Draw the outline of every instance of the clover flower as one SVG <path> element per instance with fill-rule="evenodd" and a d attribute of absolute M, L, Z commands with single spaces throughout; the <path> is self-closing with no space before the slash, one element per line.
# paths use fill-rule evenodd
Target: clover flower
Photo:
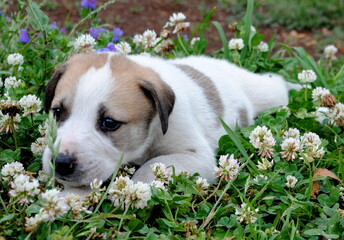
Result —
<path fill-rule="evenodd" d="M 134 34 L 133 40 L 132 40 L 134 44 L 135 44 L 137 48 L 141 48 L 143 45 L 143 35 L 141 34 L 136 34 L 135 36 Z"/>
<path fill-rule="evenodd" d="M 257 126 L 251 133 L 249 137 L 250 141 L 250 142 L 253 146 L 259 150 L 258 154 L 262 157 L 266 157 L 270 158 L 275 149 L 271 148 L 274 146 L 276 142 L 270 130 L 265 126 L 261 127 Z"/>
<path fill-rule="evenodd" d="M 24 59 L 23 55 L 22 55 L 19 53 L 13 53 L 15 54 L 10 54 L 7 58 L 7 63 L 14 66 L 16 65 L 20 65 L 19 66 L 23 64 L 24 63 Z"/>
<path fill-rule="evenodd" d="M 208 180 L 201 177 L 198 177 L 196 181 L 196 184 L 197 188 L 202 189 L 207 189 L 209 187 L 209 183 L 206 181 Z"/>
<path fill-rule="evenodd" d="M 298 129 L 294 128 L 289 128 L 288 130 L 284 132 L 283 137 L 284 139 L 288 138 L 292 138 L 299 139 L 300 135 L 300 131 Z"/>
<path fill-rule="evenodd" d="M 115 179 L 114 183 L 110 185 L 109 190 L 109 198 L 113 203 L 115 207 L 120 206 L 124 208 L 129 206 L 135 208 L 143 208 L 147 206 L 147 202 L 151 197 L 151 193 L 149 184 L 144 183 L 140 182 L 135 183 L 127 177 L 120 176 Z"/>
<path fill-rule="evenodd" d="M 93 47 L 96 43 L 95 39 L 89 34 L 81 34 L 73 43 L 74 49 L 77 51 L 85 50 L 87 51 L 93 48 Z"/>
<path fill-rule="evenodd" d="M 42 156 L 48 144 L 48 140 L 47 137 L 40 137 L 36 139 L 35 142 L 31 143 L 30 147 L 33 154 L 35 155 Z"/>
<path fill-rule="evenodd" d="M 301 138 L 301 142 L 302 146 L 310 147 L 315 146 L 317 147 L 320 146 L 321 142 L 320 137 L 316 134 L 312 132 L 307 132 L 309 133 L 305 133 Z"/>
<path fill-rule="evenodd" d="M 81 219 L 82 217 L 81 212 L 84 212 L 88 214 L 91 214 L 92 212 L 88 210 L 86 206 L 85 207 L 85 202 L 80 199 L 80 196 L 72 193 L 69 193 L 65 198 L 65 202 L 68 206 L 72 214 L 74 220 L 75 219 Z"/>
<path fill-rule="evenodd" d="M 326 151 L 322 148 L 319 148 L 319 146 L 313 145 L 308 147 L 304 150 L 304 155 L 309 162 L 313 162 L 315 158 L 322 158 L 324 156 L 325 152 Z"/>
<path fill-rule="evenodd" d="M 9 133 L 13 133 L 13 131 L 15 131 L 20 127 L 17 125 L 20 121 L 21 123 L 21 118 L 19 114 L 17 114 L 14 116 L 13 117 L 8 114 L 3 115 L 0 110 L 0 133 L 2 132 Z"/>
<path fill-rule="evenodd" d="M 21 29 L 21 32 L 19 34 L 19 38 L 20 42 L 24 43 L 28 43 L 30 42 L 30 38 L 26 29 Z"/>
<path fill-rule="evenodd" d="M 231 155 L 228 159 L 228 156 L 229 154 L 225 155 L 220 156 L 219 163 L 219 167 L 216 167 L 215 169 L 215 173 L 218 177 L 222 177 L 227 181 L 234 179 L 238 174 L 240 165 L 238 161 L 239 160 L 234 159 L 234 155 L 232 153 Z"/>
<path fill-rule="evenodd" d="M 46 222 L 49 220 L 49 216 L 47 212 L 43 211 L 43 209 L 41 209 L 39 213 L 38 213 L 33 217 L 27 218 L 29 217 L 25 217 L 25 230 L 28 231 L 32 231 L 36 229 L 41 223 Z"/>
<path fill-rule="evenodd" d="M 63 198 L 59 196 L 61 192 L 59 190 L 55 189 L 50 189 L 52 190 L 47 190 L 43 193 L 41 194 L 43 211 L 47 213 L 48 215 L 48 219 L 52 221 L 56 219 L 55 218 L 60 216 L 68 212 L 70 207 L 67 205 Z"/>
<path fill-rule="evenodd" d="M 30 179 L 30 176 L 23 174 L 18 174 L 20 175 L 16 175 L 11 183 L 11 188 L 13 189 L 9 191 L 9 195 L 18 199 L 20 204 L 24 204 L 25 203 L 27 204 L 34 201 L 33 197 L 39 194 L 40 192 L 38 179 Z"/>
<path fill-rule="evenodd" d="M 7 90 L 10 90 L 12 87 L 13 89 L 19 87 L 22 81 L 20 79 L 16 80 L 18 79 L 14 76 L 9 76 L 11 77 L 7 77 L 5 80 L 4 85 Z"/>
<path fill-rule="evenodd" d="M 115 207 L 120 206 L 123 204 L 126 196 L 126 187 L 134 183 L 132 181 L 128 176 L 118 176 L 120 177 L 116 177 L 115 181 L 109 186 L 109 192 L 108 190 L 109 197 L 108 197 L 113 203 Z"/>
<path fill-rule="evenodd" d="M 253 183 L 257 185 L 262 185 L 266 183 L 268 179 L 268 177 L 262 174 L 260 174 L 254 178 L 253 179 Z"/>
<path fill-rule="evenodd" d="M 150 185 L 152 188 L 156 188 L 166 190 L 165 183 L 161 181 L 157 180 L 153 180 L 150 184 Z"/>
<path fill-rule="evenodd" d="M 337 47 L 336 47 L 333 45 L 329 45 L 324 48 L 324 52 L 325 58 L 329 60 L 333 60 L 337 58 L 336 57 L 335 55 L 338 51 Z"/>
<path fill-rule="evenodd" d="M 260 51 L 261 52 L 265 52 L 269 51 L 269 47 L 267 43 L 262 41 L 254 48 Z"/>
<path fill-rule="evenodd" d="M 296 184 L 298 181 L 296 177 L 289 175 L 286 177 L 287 183 L 286 181 L 286 186 L 289 188 L 294 188 Z"/>
<path fill-rule="evenodd" d="M 344 201 L 344 187 L 340 187 L 339 191 L 340 189 L 340 195 L 343 201 Z M 344 212 L 343 211 L 343 213 L 344 213 Z M 343 214 L 343 216 L 344 216 L 344 215 Z"/>
<path fill-rule="evenodd" d="M 283 150 L 281 153 L 283 158 L 284 158 L 288 161 L 294 161 L 298 156 L 298 152 L 301 151 L 301 144 L 299 139 L 295 138 L 285 138 L 281 145 L 281 149 Z"/>
<path fill-rule="evenodd" d="M 86 8 L 92 9 L 92 10 L 96 8 L 96 0 L 81 0 L 80 3 L 81 7 Z"/>
<path fill-rule="evenodd" d="M 97 204 L 99 203 L 103 195 L 103 193 L 102 192 L 106 190 L 106 187 L 101 188 L 103 181 L 100 179 L 99 181 L 96 177 L 90 184 L 90 189 L 91 187 L 92 191 L 87 198 L 88 200 L 92 205 Z"/>
<path fill-rule="evenodd" d="M 143 33 L 142 38 L 143 36 L 142 41 L 142 43 L 143 47 L 147 49 L 147 48 L 151 48 L 155 46 L 157 42 L 156 39 L 157 41 L 157 35 L 155 31 L 153 30 L 147 30 Z"/>
<path fill-rule="evenodd" d="M 115 44 L 115 47 L 117 51 L 118 52 L 122 54 L 128 54 L 132 52 L 131 45 L 130 47 L 129 43 L 122 41 L 122 42 Z"/>
<path fill-rule="evenodd" d="M 3 180 L 8 181 L 13 179 L 17 176 L 23 173 L 24 172 L 24 168 L 22 163 L 15 161 L 11 163 L 7 163 L 2 167 L 1 171 L 1 175 Z"/>
<path fill-rule="evenodd" d="M 170 39 L 166 39 L 162 40 L 159 44 L 155 46 L 154 51 L 154 52 L 164 54 L 170 53 L 174 48 L 175 46 L 172 40 Z M 160 38 L 157 38 L 156 42 L 158 43 L 160 40 Z"/>
<path fill-rule="evenodd" d="M 299 81 L 303 83 L 307 83 L 314 82 L 317 78 L 317 77 L 314 71 L 312 70 L 302 70 L 302 72 L 300 73 L 298 73 L 298 77 Z"/>
<path fill-rule="evenodd" d="M 239 216 L 238 217 L 237 220 L 241 223 L 247 224 L 251 223 L 255 223 L 257 221 L 257 217 L 253 216 L 256 215 L 259 211 L 259 209 L 251 210 L 251 209 L 246 203 L 242 203 L 244 204 L 241 204 L 240 208 L 236 208 L 235 215 Z"/>
<path fill-rule="evenodd" d="M 151 164 L 150 166 L 157 181 L 158 180 L 159 180 L 163 182 L 168 182 L 170 177 L 172 176 L 172 174 L 171 169 L 166 167 L 167 166 L 161 163 L 153 163 L 155 164 Z"/>
<path fill-rule="evenodd" d="M 258 169 L 262 171 L 262 170 L 266 170 L 271 169 L 274 163 L 274 161 L 272 160 L 270 161 L 266 158 L 262 158 L 260 162 L 259 160 L 257 165 Z"/>
<path fill-rule="evenodd" d="M 344 125 L 344 104 L 342 103 L 337 103 L 334 107 L 330 109 L 329 114 L 330 119 L 334 121 L 337 125 L 341 126 Z"/>
<path fill-rule="evenodd" d="M 114 28 L 113 31 L 114 37 L 113 35 L 112 41 L 117 42 L 121 41 L 120 40 L 120 38 L 123 34 L 123 30 L 120 28 Z"/>
<path fill-rule="evenodd" d="M 234 50 L 239 50 L 243 49 L 245 45 L 244 46 L 244 42 L 243 39 L 239 38 L 234 38 L 230 40 L 228 44 L 229 49 Z"/>
<path fill-rule="evenodd" d="M 179 12 L 180 13 L 174 13 L 170 16 L 169 20 L 165 25 L 163 28 L 174 27 L 174 29 L 172 32 L 173 34 L 185 31 L 190 25 L 190 23 L 189 22 L 185 22 L 183 21 L 187 18 L 186 17 L 183 13 Z"/>
<path fill-rule="evenodd" d="M 313 101 L 321 103 L 320 104 L 320 106 L 328 107 L 331 108 L 335 106 L 336 104 L 336 98 L 332 95 L 328 89 L 320 87 L 316 87 L 312 92 L 312 97 Z"/>
<path fill-rule="evenodd" d="M 147 202 L 151 199 L 151 192 L 149 184 L 139 182 L 136 183 L 127 185 L 126 190 L 125 204 L 128 206 L 129 205 L 134 208 L 141 209 L 142 209 L 147 206 Z"/>
<path fill-rule="evenodd" d="M 34 95 L 30 94 L 29 95 L 23 96 L 19 101 L 19 102 L 21 106 L 24 110 L 23 116 L 34 115 L 40 111 L 41 110 L 41 106 L 42 102 Z"/>

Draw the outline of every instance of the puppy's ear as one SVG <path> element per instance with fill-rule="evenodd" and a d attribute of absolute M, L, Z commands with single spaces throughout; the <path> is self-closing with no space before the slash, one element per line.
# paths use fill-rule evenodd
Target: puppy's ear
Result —
<path fill-rule="evenodd" d="M 175 95 L 173 91 L 168 85 L 161 81 L 159 84 L 155 83 L 145 80 L 139 80 L 139 84 L 141 88 L 147 97 L 152 100 L 153 103 L 156 108 L 157 111 L 160 119 L 163 134 L 167 133 L 168 126 L 169 116 L 173 109 L 175 101 Z"/>
<path fill-rule="evenodd" d="M 67 64 L 65 63 L 61 65 L 54 71 L 54 72 L 51 79 L 48 83 L 46 88 L 44 102 L 44 109 L 47 113 L 48 112 L 51 106 L 51 104 L 55 94 L 55 90 L 58 83 L 61 78 L 65 72 L 67 67 Z"/>

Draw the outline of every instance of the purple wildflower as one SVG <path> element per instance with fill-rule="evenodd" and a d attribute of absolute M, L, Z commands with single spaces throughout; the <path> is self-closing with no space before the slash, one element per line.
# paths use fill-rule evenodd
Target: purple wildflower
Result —
<path fill-rule="evenodd" d="M 104 28 L 99 28 L 99 29 L 91 27 L 89 31 L 91 36 L 96 39 L 97 39 L 97 38 L 99 35 L 100 34 L 106 31 L 108 31 Z"/>
<path fill-rule="evenodd" d="M 12 21 L 12 18 L 11 17 L 7 17 L 6 20 L 8 22 Z"/>
<path fill-rule="evenodd" d="M 82 0 L 80 1 L 81 7 L 86 8 L 95 9 L 96 7 L 96 0 Z"/>
<path fill-rule="evenodd" d="M 188 41 L 189 37 L 187 34 L 184 34 L 183 37 L 185 40 L 186 41 Z"/>
<path fill-rule="evenodd" d="M 3 14 L 3 13 L 0 9 L 0 16 L 4 15 Z"/>
<path fill-rule="evenodd" d="M 57 29 L 58 28 L 57 21 L 54 21 L 51 25 L 52 28 Z"/>
<path fill-rule="evenodd" d="M 61 27 L 63 28 L 60 28 L 60 33 L 65 33 L 66 32 L 66 28 L 65 27 Z"/>
<path fill-rule="evenodd" d="M 115 44 L 112 42 L 110 42 L 108 43 L 106 48 L 101 48 L 96 50 L 96 52 L 110 52 L 108 51 L 112 52 L 116 52 Z"/>
<path fill-rule="evenodd" d="M 28 34 L 26 29 L 21 29 L 21 31 L 19 35 L 19 39 L 22 43 L 26 43 L 30 42 L 30 38 Z"/>
<path fill-rule="evenodd" d="M 123 30 L 122 30 L 119 28 L 114 28 L 113 31 L 114 35 L 112 40 L 116 42 L 119 42 L 120 38 L 123 34 Z"/>

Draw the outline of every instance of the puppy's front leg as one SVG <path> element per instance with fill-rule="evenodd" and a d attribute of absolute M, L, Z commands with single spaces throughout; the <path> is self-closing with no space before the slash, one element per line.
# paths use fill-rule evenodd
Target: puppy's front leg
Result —
<path fill-rule="evenodd" d="M 136 172 L 133 177 L 133 181 L 139 181 L 149 183 L 153 181 L 155 177 L 151 168 L 151 165 L 155 163 L 162 163 L 166 165 L 166 167 L 173 165 L 175 169 L 177 175 L 182 172 L 186 172 L 190 174 L 199 173 L 201 177 L 206 178 L 209 183 L 215 182 L 216 178 L 214 173 L 216 164 L 216 161 L 214 157 L 206 157 L 195 154 L 172 154 L 168 155 L 165 155 L 154 158 L 148 161 L 141 166 Z"/>

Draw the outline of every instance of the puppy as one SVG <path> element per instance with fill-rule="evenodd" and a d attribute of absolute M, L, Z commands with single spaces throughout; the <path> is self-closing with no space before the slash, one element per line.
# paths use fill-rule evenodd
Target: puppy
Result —
<path fill-rule="evenodd" d="M 226 61 L 202 56 L 194 56 L 180 59 L 168 60 L 142 55 L 131 55 L 127 56 L 111 53 L 77 54 L 58 67 L 47 85 L 44 104 L 46 111 L 53 111 L 58 125 L 57 140 L 60 144 L 55 169 L 58 180 L 64 184 L 66 191 L 87 192 L 91 181 L 96 178 L 105 181 L 111 177 L 123 153 L 123 164 L 132 164 L 140 166 L 132 178 L 137 181 L 150 182 L 154 179 L 150 166 L 154 163 L 162 163 L 168 166 L 173 165 L 177 172 L 198 173 L 210 182 L 215 181 L 214 169 L 216 165 L 215 154 L 218 140 L 225 132 L 219 121 L 220 116 L 232 129 L 237 125 L 244 127 L 252 124 L 255 116 L 266 109 L 288 103 L 288 89 L 283 79 L 277 75 L 269 74 L 258 75 L 240 68 Z M 51 174 L 50 162 L 53 156 L 48 147 L 43 154 L 43 170 Z"/>

